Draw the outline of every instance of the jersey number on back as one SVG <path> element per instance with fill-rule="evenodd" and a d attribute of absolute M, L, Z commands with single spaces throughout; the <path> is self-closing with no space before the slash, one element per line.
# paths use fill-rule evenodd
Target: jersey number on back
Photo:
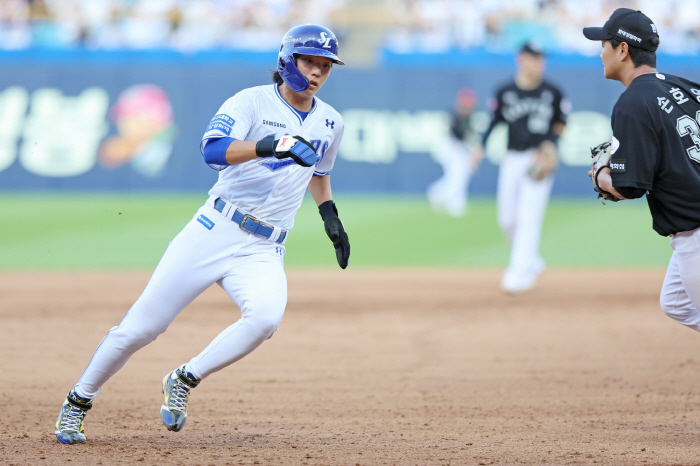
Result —
<path fill-rule="evenodd" d="M 684 115 L 678 118 L 676 128 L 681 137 L 690 136 L 694 145 L 686 150 L 691 159 L 699 163 L 700 163 L 700 109 L 696 115 L 695 119 L 688 115 Z"/>

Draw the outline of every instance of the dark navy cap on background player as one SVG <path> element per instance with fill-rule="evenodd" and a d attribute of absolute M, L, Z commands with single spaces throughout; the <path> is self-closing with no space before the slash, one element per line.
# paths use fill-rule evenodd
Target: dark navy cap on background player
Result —
<path fill-rule="evenodd" d="M 583 29 L 583 33 L 586 38 L 590 40 L 597 41 L 609 40 L 614 38 L 627 43 L 631 46 L 652 52 L 656 51 L 659 43 L 657 29 L 652 20 L 640 11 L 627 8 L 617 8 L 602 27 L 587 27 Z"/>
<path fill-rule="evenodd" d="M 540 57 L 545 55 L 543 50 L 536 43 L 532 42 L 527 42 L 523 44 L 519 50 L 519 54 L 528 54 L 536 56 L 540 56 Z"/>

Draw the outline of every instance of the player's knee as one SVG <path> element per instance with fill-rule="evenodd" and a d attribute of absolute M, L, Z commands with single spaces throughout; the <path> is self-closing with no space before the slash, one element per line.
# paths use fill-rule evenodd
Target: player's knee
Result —
<path fill-rule="evenodd" d="M 251 319 L 251 323 L 255 328 L 262 336 L 266 338 L 270 338 L 277 330 L 281 321 L 281 314 L 278 318 L 277 315 L 267 315 L 263 316 L 259 316 L 255 318 Z"/>
<path fill-rule="evenodd" d="M 515 220 L 499 218 L 498 223 L 500 229 L 508 238 L 512 238 L 515 228 Z"/>
<path fill-rule="evenodd" d="M 660 298 L 660 306 L 663 312 L 669 317 L 679 322 L 683 323 L 689 316 L 693 314 L 693 310 L 692 306 L 679 305 L 675 297 L 671 295 L 671 296 L 662 294 Z"/>
<path fill-rule="evenodd" d="M 662 294 L 660 297 L 660 306 L 663 312 L 668 316 L 672 318 L 674 313 L 676 309 L 676 306 L 674 306 L 672 301 Z"/>
<path fill-rule="evenodd" d="M 266 339 L 271 337 L 278 328 L 283 314 L 283 308 L 274 310 L 269 308 L 263 311 L 259 310 L 249 313 L 246 317 L 246 319 L 250 325 L 254 328 L 257 333 Z"/>

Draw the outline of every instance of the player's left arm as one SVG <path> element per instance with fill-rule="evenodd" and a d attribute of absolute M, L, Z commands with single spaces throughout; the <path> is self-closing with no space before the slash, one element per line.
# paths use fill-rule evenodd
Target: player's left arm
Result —
<path fill-rule="evenodd" d="M 326 232 L 333 244 L 336 252 L 336 256 L 339 266 L 344 270 L 347 266 L 349 261 L 350 251 L 350 245 L 347 233 L 345 231 L 344 226 L 338 215 L 338 211 L 333 200 L 329 174 L 322 176 L 313 176 L 308 186 L 310 192 L 319 209 L 319 213 L 324 223 L 324 227 Z"/>
<path fill-rule="evenodd" d="M 599 188 L 612 194 L 621 200 L 625 200 L 641 198 L 647 191 L 646 189 L 626 186 L 621 186 L 615 187 L 611 176 L 609 166 L 601 168 L 597 179 Z M 589 171 L 589 176 L 592 176 L 592 171 Z"/>
<path fill-rule="evenodd" d="M 611 121 L 613 135 L 608 153 L 604 156 L 595 159 L 593 169 L 589 173 L 593 181 L 594 186 L 623 200 L 642 197 L 646 192 L 652 189 L 660 149 L 655 130 L 647 122 L 631 114 L 635 111 L 640 114 L 644 114 L 642 104 L 638 103 L 626 111 L 619 110 L 616 104 Z M 608 196 L 603 194 L 604 199 L 613 200 Z"/>
<path fill-rule="evenodd" d="M 600 189 L 609 193 L 615 196 L 621 200 L 628 200 L 629 198 L 624 196 L 618 191 L 617 191 L 613 185 L 609 167 L 603 167 L 599 169 L 600 173 L 598 173 L 597 178 L 597 184 Z M 592 170 L 588 172 L 588 176 L 591 177 L 594 175 Z M 623 191 L 625 190 L 621 188 Z"/>
<path fill-rule="evenodd" d="M 555 97 L 552 103 L 553 109 L 553 113 L 549 129 L 544 139 L 534 151 L 535 159 L 527 173 L 535 180 L 540 180 L 552 173 L 557 169 L 559 161 L 557 145 L 559 138 L 564 132 L 566 125 L 567 116 L 570 110 L 570 105 L 558 89 L 553 89 Z"/>

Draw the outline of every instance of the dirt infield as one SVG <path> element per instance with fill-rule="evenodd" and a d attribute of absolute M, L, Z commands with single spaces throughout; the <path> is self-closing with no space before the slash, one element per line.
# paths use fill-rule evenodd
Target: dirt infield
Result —
<path fill-rule="evenodd" d="M 338 271 L 289 271 L 289 304 L 279 332 L 250 356 L 205 380 L 192 394 L 187 427 L 180 433 L 167 432 L 159 422 L 160 385 L 163 375 L 201 350 L 216 334 L 237 319 L 238 311 L 217 286 L 196 300 L 157 341 L 137 353 L 105 387 L 85 421 L 88 444 L 69 446 L 57 444 L 52 431 L 59 407 L 107 330 L 116 325 L 147 282 L 149 274 L 0 274 L 0 350 L 2 357 L 0 463 L 9 464 L 333 464 L 700 464 L 700 335 L 666 318 L 657 305 L 664 270 L 604 274 L 603 278 L 582 271 L 547 271 L 538 290 L 515 298 L 499 292 L 497 271 Z"/>

